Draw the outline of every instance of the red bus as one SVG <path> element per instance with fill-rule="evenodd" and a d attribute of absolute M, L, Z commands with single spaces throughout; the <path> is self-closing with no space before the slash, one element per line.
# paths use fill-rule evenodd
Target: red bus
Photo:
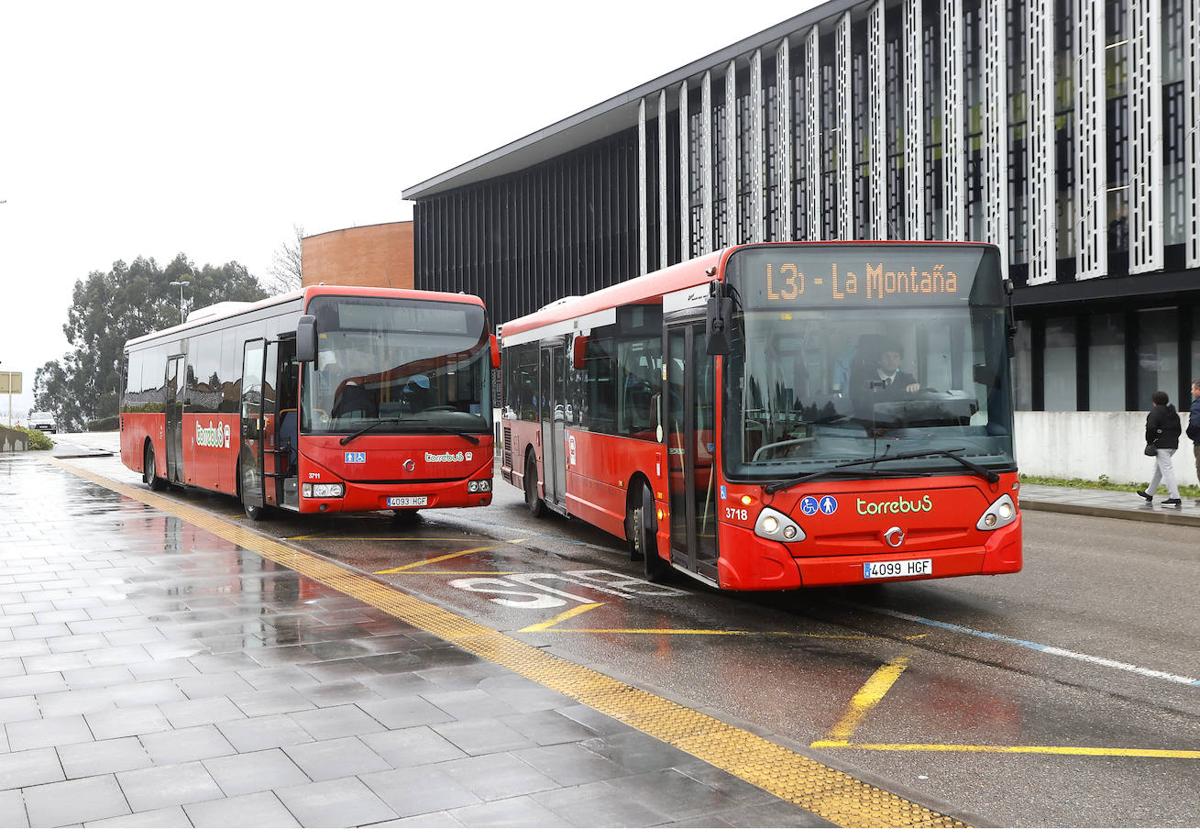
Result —
<path fill-rule="evenodd" d="M 467 295 L 355 287 L 317 286 L 255 303 L 222 303 L 193 313 L 185 324 L 128 341 L 120 423 L 122 461 L 155 490 L 173 483 L 238 496 L 252 520 L 274 507 L 306 514 L 390 510 L 409 520 L 422 508 L 490 505 L 493 464 L 491 369 L 498 364 L 498 350 L 481 299 Z"/>
<path fill-rule="evenodd" d="M 502 476 L 523 491 L 535 516 L 548 508 L 625 538 L 652 580 L 676 571 L 725 589 L 754 590 L 1018 572 L 1022 563 L 1017 471 L 1013 448 L 1010 287 L 1001 275 L 998 249 L 984 244 L 871 242 L 746 245 L 727 249 L 577 298 L 565 299 L 500 327 L 504 388 Z"/>

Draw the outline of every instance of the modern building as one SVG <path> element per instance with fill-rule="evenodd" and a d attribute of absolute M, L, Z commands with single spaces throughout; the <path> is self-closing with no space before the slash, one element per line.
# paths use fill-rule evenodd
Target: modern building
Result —
<path fill-rule="evenodd" d="M 579 294 L 733 243 L 760 240 L 875 239 L 967 239 L 997 242 L 1005 255 L 1019 323 L 1017 373 L 1019 409 L 1035 412 L 1144 410 L 1153 389 L 1164 389 L 1179 403 L 1200 365 L 1200 2 L 1191 0 L 832 0 L 803 14 L 409 188 L 403 197 L 414 200 L 416 287 L 481 294 L 499 323 L 568 294 Z"/>
<path fill-rule="evenodd" d="M 301 254 L 303 285 L 335 284 L 414 289 L 413 258 L 413 222 L 405 221 L 347 228 L 304 237 L 301 241 Z"/>

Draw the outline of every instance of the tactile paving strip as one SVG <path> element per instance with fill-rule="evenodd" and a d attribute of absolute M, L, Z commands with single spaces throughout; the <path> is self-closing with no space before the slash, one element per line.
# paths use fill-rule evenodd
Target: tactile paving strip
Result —
<path fill-rule="evenodd" d="M 840 826 L 863 828 L 892 827 L 965 827 L 964 823 L 850 776 L 757 735 L 618 680 L 580 664 L 567 661 L 483 625 L 395 589 L 368 576 L 274 540 L 224 518 L 155 493 L 116 482 L 69 464 L 55 461 L 57 466 L 79 477 L 171 515 L 384 612 L 541 685 L 554 690 L 698 758 L 722 770 Z"/>

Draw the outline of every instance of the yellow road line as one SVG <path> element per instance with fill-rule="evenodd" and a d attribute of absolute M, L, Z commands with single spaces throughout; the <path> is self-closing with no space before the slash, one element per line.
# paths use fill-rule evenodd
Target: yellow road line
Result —
<path fill-rule="evenodd" d="M 583 613 L 604 605 L 604 603 L 588 603 L 580 604 L 554 616 L 546 621 L 528 626 L 518 631 L 523 633 L 545 631 L 554 626 L 560 623 Z"/>
<path fill-rule="evenodd" d="M 513 572 L 504 570 L 499 571 L 495 570 L 488 570 L 484 571 L 476 570 L 454 570 L 432 569 L 416 569 L 414 570 L 395 570 L 387 572 L 374 573 L 379 574 L 387 573 L 391 575 L 432 576 L 440 575 L 447 576 L 453 575 L 468 576 L 482 576 L 487 575 L 498 576 L 509 575 Z"/>
<path fill-rule="evenodd" d="M 823 740 L 810 743 L 810 747 L 878 751 L 915 752 L 944 752 L 1034 754 L 1105 757 L 1127 757 L 1200 760 L 1200 750 L 1160 749 L 1024 745 L 1017 746 L 952 744 L 915 744 L 852 743 L 836 740 Z"/>
<path fill-rule="evenodd" d="M 63 470 L 177 518 L 329 588 L 352 597 L 398 619 L 624 723 L 835 824 L 846 827 L 963 827 L 962 822 L 855 778 L 765 738 L 553 654 L 406 593 L 362 573 L 347 568 L 180 501 L 111 480 L 63 461 L 54 461 Z"/>
<path fill-rule="evenodd" d="M 403 572 L 452 559 L 493 550 L 502 547 L 504 543 L 487 545 L 466 549 L 411 563 L 399 567 L 373 572 L 380 575 L 393 574 Z M 517 544 L 524 542 L 526 538 L 506 541 L 510 544 Z"/>
<path fill-rule="evenodd" d="M 361 536 L 341 535 L 311 534 L 286 537 L 281 539 L 288 541 L 367 541 L 429 542 L 431 543 L 444 542 L 483 543 L 489 540 L 470 538 L 426 537 Z"/>
<path fill-rule="evenodd" d="M 906 668 L 909 661 L 908 657 L 901 656 L 880 667 L 854 695 L 842 717 L 830 730 L 825 739 L 831 742 L 848 742 L 867 714 L 879 704 Z"/>

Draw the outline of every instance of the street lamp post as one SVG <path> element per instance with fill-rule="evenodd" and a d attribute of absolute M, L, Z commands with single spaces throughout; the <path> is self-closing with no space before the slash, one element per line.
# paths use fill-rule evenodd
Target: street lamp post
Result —
<path fill-rule="evenodd" d="M 170 281 L 170 285 L 177 286 L 179 287 L 180 294 L 179 311 L 181 324 L 184 323 L 184 314 L 183 310 L 184 302 L 184 287 L 190 285 L 190 281 L 184 280 L 177 281 Z"/>

